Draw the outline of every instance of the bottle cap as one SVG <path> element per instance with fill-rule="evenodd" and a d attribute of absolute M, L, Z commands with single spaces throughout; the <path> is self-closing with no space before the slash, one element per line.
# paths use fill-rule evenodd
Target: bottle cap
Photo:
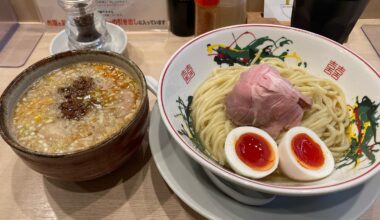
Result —
<path fill-rule="evenodd" d="M 211 7 L 215 6 L 219 4 L 220 0 L 195 0 L 196 4 L 197 4 L 203 7 Z"/>

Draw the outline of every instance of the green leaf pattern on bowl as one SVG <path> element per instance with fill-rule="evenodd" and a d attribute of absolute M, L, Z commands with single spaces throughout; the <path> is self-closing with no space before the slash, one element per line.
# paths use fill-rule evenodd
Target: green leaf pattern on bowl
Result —
<path fill-rule="evenodd" d="M 337 165 L 337 169 L 339 169 L 353 164 L 355 168 L 361 163 L 368 162 L 367 168 L 368 167 L 376 163 L 376 158 L 374 153 L 380 151 L 374 147 L 380 147 L 380 142 L 377 141 L 376 133 L 377 133 L 378 122 L 380 117 L 377 111 L 380 103 L 374 103 L 368 96 L 364 96 L 361 100 L 357 97 L 355 102 L 353 106 L 349 106 L 351 114 L 350 119 L 350 147 L 343 158 L 339 161 Z"/>
<path fill-rule="evenodd" d="M 218 65 L 227 64 L 230 66 L 237 64 L 247 66 L 260 63 L 263 58 L 278 58 L 283 61 L 288 58 L 296 59 L 298 66 L 304 65 L 302 66 L 307 67 L 307 63 L 302 61 L 296 52 L 291 52 L 284 47 L 287 45 L 293 44 L 293 41 L 283 36 L 275 40 L 272 39 L 268 36 L 258 38 L 251 32 L 245 32 L 236 37 L 232 32 L 232 41 L 227 45 L 218 43 L 214 44 L 208 44 L 207 46 L 208 56 L 214 56 L 214 60 Z M 252 36 L 252 40 L 247 44 L 243 46 L 238 42 L 242 39 L 241 38 L 246 35 Z"/>

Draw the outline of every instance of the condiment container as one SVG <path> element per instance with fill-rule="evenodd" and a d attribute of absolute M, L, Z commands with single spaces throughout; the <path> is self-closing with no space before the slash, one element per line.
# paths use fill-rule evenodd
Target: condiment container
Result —
<path fill-rule="evenodd" d="M 196 13 L 195 18 L 195 35 L 199 35 L 214 29 L 215 27 L 216 29 L 217 8 L 218 5 L 220 0 L 195 0 L 196 7 L 195 8 Z"/>
<path fill-rule="evenodd" d="M 69 40 L 68 43 L 68 47 L 71 49 L 81 49 L 85 48 L 90 49 L 100 49 L 107 50 L 107 44 L 110 40 L 110 37 L 106 28 L 106 23 L 104 19 L 101 14 L 97 12 L 94 0 L 58 0 L 58 4 L 65 10 L 67 14 L 67 18 L 65 30 Z"/>
<path fill-rule="evenodd" d="M 195 23 L 195 7 L 194 0 L 168 0 L 168 4 L 170 24 L 170 28 L 172 33 L 178 36 L 190 36 L 194 34 Z"/>
<path fill-rule="evenodd" d="M 246 9 L 246 0 L 220 0 L 220 2 L 217 7 L 216 28 L 222 27 L 239 24 L 243 24 L 246 23 L 247 16 Z"/>

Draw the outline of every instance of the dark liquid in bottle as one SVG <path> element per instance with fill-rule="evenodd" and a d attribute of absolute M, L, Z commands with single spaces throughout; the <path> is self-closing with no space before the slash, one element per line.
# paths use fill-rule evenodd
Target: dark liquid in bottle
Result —
<path fill-rule="evenodd" d="M 194 0 L 168 0 L 169 13 L 170 23 L 170 28 L 173 34 L 177 35 L 178 36 L 190 36 L 194 34 L 195 17 L 195 9 Z"/>
<path fill-rule="evenodd" d="M 347 41 L 349 35 L 357 21 L 364 10 L 369 0 L 294 0 L 291 22 L 291 26 L 314 32 L 334 40 L 340 43 L 343 43 Z"/>

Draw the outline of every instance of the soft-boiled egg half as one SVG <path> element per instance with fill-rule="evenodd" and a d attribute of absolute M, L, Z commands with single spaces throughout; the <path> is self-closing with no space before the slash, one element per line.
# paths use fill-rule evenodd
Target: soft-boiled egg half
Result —
<path fill-rule="evenodd" d="M 225 143 L 225 148 L 224 148 L 227 161 L 230 166 L 236 173 L 254 179 L 262 178 L 272 173 L 278 166 L 279 161 L 277 145 L 271 136 L 263 130 L 253 127 L 246 127 L 238 127 L 232 130 L 227 136 Z"/>
<path fill-rule="evenodd" d="M 335 163 L 332 154 L 323 141 L 310 129 L 303 127 L 293 127 L 284 136 L 279 144 L 280 166 L 283 173 L 294 180 L 308 181 L 324 178 L 333 172 Z"/>

